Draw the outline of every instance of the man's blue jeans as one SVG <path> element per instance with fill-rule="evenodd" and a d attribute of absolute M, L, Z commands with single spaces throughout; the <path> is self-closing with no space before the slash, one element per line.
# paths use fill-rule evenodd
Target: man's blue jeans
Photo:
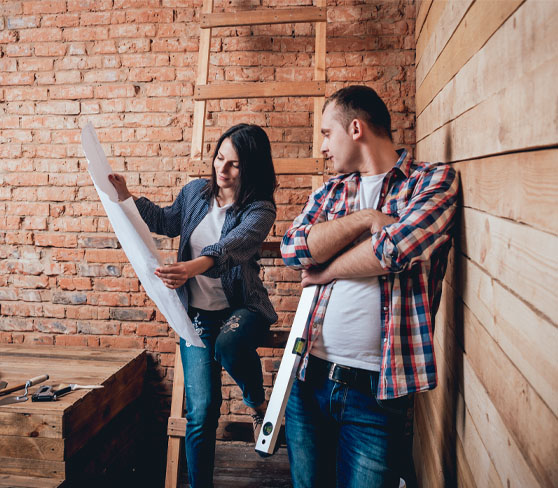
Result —
<path fill-rule="evenodd" d="M 321 361 L 311 357 L 306 374 L 306 381 L 295 380 L 286 409 L 286 437 L 294 488 L 328 487 L 353 488 L 398 487 L 400 476 L 408 459 L 404 439 L 406 420 L 413 403 L 412 397 L 404 397 L 392 400 L 382 401 L 376 399 L 378 373 L 371 373 L 370 383 L 353 387 L 330 380 Z"/>
<path fill-rule="evenodd" d="M 221 365 L 228 372 L 242 390 L 244 404 L 257 408 L 264 400 L 263 380 L 260 359 L 256 350 L 270 327 L 259 314 L 245 309 L 228 309 L 221 311 L 206 311 L 190 308 L 189 313 L 196 330 L 200 335 L 206 347 L 202 348 L 189 345 L 186 341 L 180 339 L 180 347 L 185 380 L 187 422 L 185 442 L 189 481 L 191 488 L 208 488 L 213 486 L 213 474 L 216 433 L 222 400 L 221 389 Z"/>

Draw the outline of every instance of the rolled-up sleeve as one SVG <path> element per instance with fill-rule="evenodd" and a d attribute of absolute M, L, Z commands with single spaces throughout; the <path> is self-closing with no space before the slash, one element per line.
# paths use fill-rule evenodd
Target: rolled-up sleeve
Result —
<path fill-rule="evenodd" d="M 214 265 L 203 274 L 211 278 L 217 278 L 232 268 L 249 260 L 260 250 L 262 244 L 272 227 L 276 216 L 275 206 L 269 201 L 256 201 L 249 205 L 244 211 L 239 224 L 230 232 L 216 243 L 207 246 L 202 250 L 200 255 L 213 257 L 215 261 Z"/>
<path fill-rule="evenodd" d="M 396 223 L 383 227 L 381 231 L 372 235 L 372 248 L 381 265 L 385 270 L 395 273 L 400 272 L 410 267 L 417 261 L 427 261 L 444 244 L 451 239 L 451 230 L 453 226 L 459 184 L 457 175 L 454 169 L 447 165 L 436 165 L 428 169 L 417 184 L 414 194 L 405 210 L 399 215 L 399 219 Z"/>
<path fill-rule="evenodd" d="M 172 205 L 165 207 L 160 207 L 145 197 L 138 198 L 135 203 L 142 218 L 148 226 L 151 232 L 161 235 L 165 235 L 169 237 L 175 237 L 180 234 L 182 221 L 182 204 L 184 196 L 184 187 Z"/>
<path fill-rule="evenodd" d="M 306 269 L 318 265 L 317 261 L 311 255 L 308 245 L 308 236 L 313 225 L 326 220 L 327 216 L 324 210 L 328 189 L 326 184 L 310 195 L 300 215 L 296 217 L 282 239 L 281 248 L 282 257 L 286 266 L 296 269 Z"/>

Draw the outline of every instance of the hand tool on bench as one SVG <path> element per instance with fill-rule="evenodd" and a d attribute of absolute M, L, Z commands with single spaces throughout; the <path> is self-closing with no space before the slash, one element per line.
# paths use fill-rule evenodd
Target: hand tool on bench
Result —
<path fill-rule="evenodd" d="M 45 374 L 30 379 L 23 383 L 7 389 L 0 390 L 0 395 L 4 395 L 23 389 L 25 390 L 23 395 L 17 396 L 8 397 L 0 399 L 0 405 L 6 405 L 14 403 L 19 403 L 27 401 L 28 397 L 28 391 L 29 387 L 30 387 L 43 382 L 49 379 L 49 374 Z"/>
<path fill-rule="evenodd" d="M 95 389 L 104 388 L 104 385 L 84 385 L 72 384 L 68 385 L 60 384 L 57 390 L 53 390 L 53 387 L 50 385 L 45 385 L 41 386 L 39 390 L 32 395 L 32 402 L 49 401 L 55 401 L 60 398 L 60 397 L 77 389 Z"/>
<path fill-rule="evenodd" d="M 261 430 L 256 443 L 255 449 L 261 457 L 271 456 L 276 451 L 275 447 L 287 403 L 299 364 L 306 347 L 307 331 L 310 313 L 317 298 L 319 286 L 310 286 L 303 289 L 284 352 L 263 422 Z"/>

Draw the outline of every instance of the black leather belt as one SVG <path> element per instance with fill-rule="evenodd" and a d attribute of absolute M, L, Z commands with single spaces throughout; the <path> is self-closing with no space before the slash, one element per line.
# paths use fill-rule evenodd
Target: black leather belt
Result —
<path fill-rule="evenodd" d="M 324 360 L 315 356 L 310 355 L 308 365 L 308 374 L 314 377 L 327 376 L 327 378 L 335 382 L 361 389 L 367 390 L 371 389 L 371 381 L 374 375 L 378 375 L 378 372 L 351 367 L 346 366 Z"/>

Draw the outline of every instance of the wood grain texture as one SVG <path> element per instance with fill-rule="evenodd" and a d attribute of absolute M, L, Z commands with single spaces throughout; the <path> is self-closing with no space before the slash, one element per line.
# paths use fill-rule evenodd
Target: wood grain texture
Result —
<path fill-rule="evenodd" d="M 299 7 L 301 8 L 282 9 L 266 9 L 206 14 L 202 14 L 200 24 L 201 28 L 239 26 L 246 25 L 277 24 L 284 23 L 316 22 L 326 22 L 326 12 L 325 8 L 311 7 Z"/>
<path fill-rule="evenodd" d="M 422 29 L 432 4 L 432 0 L 420 0 L 417 4 L 417 9 L 415 33 L 415 39 L 418 39 L 422 32 Z"/>
<path fill-rule="evenodd" d="M 449 7 L 452 2 L 445 0 L 434 0 L 431 4 L 424 22 L 421 28 L 421 32 L 416 41 L 416 64 L 418 65 L 421 63 L 423 54 L 427 45 L 431 42 L 436 33 L 440 28 L 440 19 L 445 9 Z M 418 79 L 417 81 L 417 86 L 419 86 Z"/>
<path fill-rule="evenodd" d="M 422 35 L 417 44 L 416 78 L 417 90 L 435 62 L 461 21 L 468 9 L 475 0 L 467 0 L 443 2 L 438 0 L 435 4 L 441 3 L 444 6 L 437 15 L 437 21 L 427 41 L 423 41 Z M 431 10 L 435 9 L 432 6 Z"/>
<path fill-rule="evenodd" d="M 464 206 L 484 211 L 493 215 L 520 222 L 558 236 L 558 222 L 556 204 L 558 197 L 558 149 L 523 152 L 467 161 L 454 165 L 460 176 L 463 202 Z"/>
<path fill-rule="evenodd" d="M 484 442 L 495 440 L 496 444 L 489 452 L 498 452 L 506 469 L 514 473 L 503 478 L 502 469 L 495 463 L 502 479 L 525 479 L 516 486 L 535 486 L 532 480 L 549 487 L 556 478 L 558 466 L 554 458 L 558 448 L 558 424 L 556 417 L 538 395 L 516 367 L 493 340 L 468 307 L 464 306 L 464 321 L 466 360 L 463 365 L 470 365 L 488 395 L 483 395 L 483 390 L 468 373 L 468 369 L 464 366 L 464 398 L 470 412 L 476 404 L 479 412 L 471 415 L 476 422 L 492 419 L 490 425 L 477 425 L 479 431 L 483 433 Z M 491 431 L 495 418 L 501 418 L 501 425 Z M 494 405 L 495 412 L 490 412 L 490 404 Z"/>
<path fill-rule="evenodd" d="M 29 476 L 4 475 L 0 474 L 0 487 L 15 488 L 62 488 L 67 485 L 64 480 L 59 479 L 28 477 Z"/>
<path fill-rule="evenodd" d="M 74 391 L 53 402 L 28 402 L 0 407 L 0 473 L 4 474 L 46 477 L 64 479 L 67 473 L 68 463 L 77 458 L 73 456 L 99 434 L 104 427 L 141 394 L 146 366 L 146 354 L 144 350 L 112 350 L 43 346 L 34 347 L 2 345 L 0 349 L 0 369 L 4 378 L 10 382 L 19 382 L 40 372 L 48 372 L 50 379 L 45 383 L 57 387 L 60 383 L 103 384 L 103 389 Z M 31 387 L 30 395 L 40 387 Z"/>
<path fill-rule="evenodd" d="M 558 21 L 558 3 L 533 1 L 522 4 L 487 42 L 455 75 L 417 118 L 417 141 L 420 141 L 437 129 L 508 87 L 511 81 L 527 76 L 540 66 L 550 63 L 557 56 L 555 47 L 558 43 L 558 34 L 555 28 Z M 522 120 L 528 114 L 538 113 L 534 109 L 523 112 L 516 112 L 513 117 Z M 498 118 L 496 113 L 484 121 L 496 120 L 495 126 L 507 120 Z M 538 92 L 538 97 L 544 100 L 556 92 Z M 515 108 L 515 101 L 511 99 L 506 102 Z M 420 64 L 417 68 L 417 81 L 421 68 Z M 422 92 L 422 87 L 418 87 L 418 92 Z"/>
<path fill-rule="evenodd" d="M 229 99 L 242 98 L 278 97 L 299 96 L 325 96 L 325 82 L 321 81 L 311 81 L 307 82 L 278 82 L 216 83 L 209 85 L 196 85 L 194 96 L 195 100 Z"/>
<path fill-rule="evenodd" d="M 555 320 L 558 315 L 558 290 L 554 282 L 558 272 L 558 253 L 556 253 L 556 237 L 533 228 L 471 209 L 464 209 L 460 237 L 462 252 L 474 261 L 489 274 L 510 289 L 527 303 L 544 314 L 549 320 Z"/>
<path fill-rule="evenodd" d="M 455 32 L 438 58 L 435 64 L 425 78 L 416 97 L 416 106 L 417 114 L 421 113 L 434 97 L 472 56 L 478 51 L 502 24 L 525 0 L 509 0 L 503 1 L 477 0 L 468 11 L 459 27 Z"/>
<path fill-rule="evenodd" d="M 518 369 L 554 414 L 558 418 L 558 365 L 556 359 L 556 351 L 558 351 L 558 328 L 550 323 L 537 313 L 518 296 L 512 293 L 496 279 L 487 274 L 481 267 L 462 255 L 460 259 L 460 276 L 466 280 L 466 286 L 459 290 L 458 294 L 451 296 L 456 300 L 461 299 L 483 325 L 486 331 Z M 452 289 L 446 281 L 448 294 Z"/>

